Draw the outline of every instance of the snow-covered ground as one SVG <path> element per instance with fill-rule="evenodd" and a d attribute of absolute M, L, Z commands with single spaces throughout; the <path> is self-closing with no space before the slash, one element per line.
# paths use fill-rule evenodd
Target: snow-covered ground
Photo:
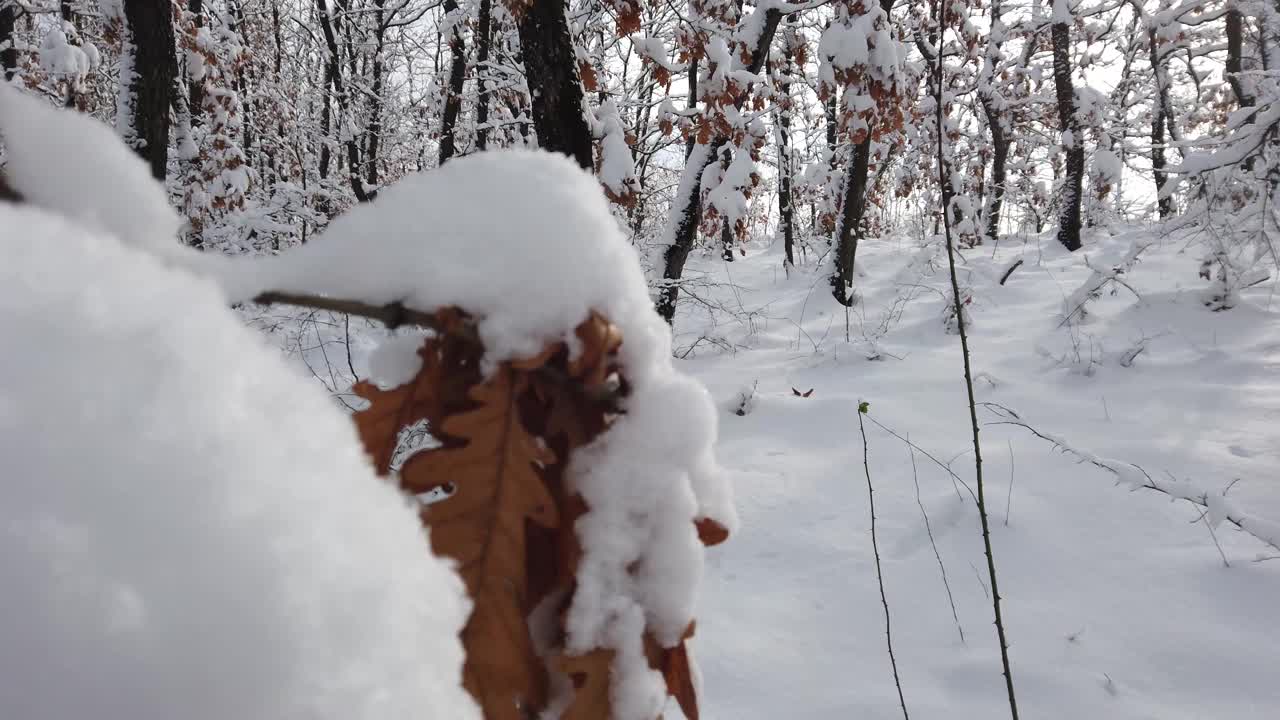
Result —
<path fill-rule="evenodd" d="M 863 303 L 850 314 L 850 343 L 845 340 L 845 315 L 810 268 L 784 274 L 779 247 L 756 245 L 732 264 L 704 257 L 696 266 L 714 286 L 698 290 L 703 299 L 743 316 L 711 323 L 701 311 L 680 318 L 679 353 L 693 348 L 681 365 L 705 382 L 722 407 L 719 456 L 735 482 L 742 528 L 727 544 L 711 550 L 699 613 L 697 647 L 703 674 L 703 716 L 717 720 L 901 717 L 889 664 L 872 548 L 857 403 L 870 402 L 870 417 L 918 445 L 972 486 L 973 463 L 958 338 L 943 327 L 945 258 L 906 238 L 863 243 L 858 258 Z M 993 540 L 1020 708 L 1023 718 L 1266 719 L 1280 716 L 1280 562 L 1257 560 L 1280 553 L 1226 523 L 1213 527 L 1191 505 L 1152 491 L 1127 489 L 1101 469 L 1079 462 L 1019 427 L 987 424 L 981 432 Z M 966 252 L 960 283 L 971 288 L 972 343 L 979 401 L 999 403 L 1080 450 L 1140 465 L 1161 481 L 1189 480 L 1259 518 L 1280 519 L 1280 301 L 1269 284 L 1253 288 L 1237 308 L 1216 314 L 1202 306 L 1196 252 L 1184 251 L 1186 238 L 1144 237 L 1141 232 L 1095 237 L 1086 252 L 1095 268 L 1121 259 L 1134 241 L 1156 240 L 1124 279 L 1142 298 L 1119 286 L 1089 305 L 1090 315 L 1076 330 L 1061 326 L 1063 300 L 1090 276 L 1083 258 L 1034 239 Z M 867 439 L 895 651 L 908 707 L 914 717 L 981 719 L 1007 716 L 977 511 L 970 494 L 929 458 L 915 452 L 917 491 L 909 446 L 868 421 Z M 963 642 L 948 602 L 939 556 L 963 631 Z M 736 415 L 742 392 L 755 386 L 747 415 Z M 998 277 L 1019 256 L 1025 261 L 1001 287 Z M 1142 342 L 1146 346 L 1126 368 L 1120 361 Z M 1001 419 L 980 409 L 984 423 Z"/>

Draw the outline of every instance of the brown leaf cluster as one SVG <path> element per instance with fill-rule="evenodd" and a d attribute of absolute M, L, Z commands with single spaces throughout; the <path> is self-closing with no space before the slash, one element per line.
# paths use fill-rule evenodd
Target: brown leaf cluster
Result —
<path fill-rule="evenodd" d="M 418 351 L 423 363 L 415 377 L 398 387 L 382 389 L 362 380 L 353 390 L 370 404 L 353 418 L 363 443 L 380 474 L 389 476 L 402 431 L 425 421 L 438 446 L 413 454 L 401 467 L 397 481 L 405 491 L 418 496 L 443 491 L 448 496 L 420 508 L 435 553 L 454 559 L 474 606 L 461 637 L 466 653 L 462 682 L 489 720 L 529 720 L 547 707 L 552 677 L 567 676 L 575 693 L 561 716 L 566 720 L 606 720 L 612 716 L 610 689 L 614 650 L 602 647 L 578 656 L 564 653 L 564 616 L 573 599 L 577 567 L 582 551 L 573 523 L 590 508 L 566 486 L 565 471 L 572 454 L 609 428 L 628 389 L 619 361 L 620 333 L 605 317 L 594 313 L 577 328 L 578 353 L 573 356 L 565 343 L 554 343 L 535 356 L 502 363 L 487 377 L 478 370 L 484 351 L 469 316 L 452 307 L 434 313 L 435 332 Z M 643 641 L 650 666 L 665 677 L 668 690 L 691 720 L 699 716 L 685 640 L 694 632 L 691 624 L 680 644 L 664 648 L 646 631 Z M 727 538 L 727 529 L 705 518 L 695 527 L 704 544 L 717 544 Z"/>

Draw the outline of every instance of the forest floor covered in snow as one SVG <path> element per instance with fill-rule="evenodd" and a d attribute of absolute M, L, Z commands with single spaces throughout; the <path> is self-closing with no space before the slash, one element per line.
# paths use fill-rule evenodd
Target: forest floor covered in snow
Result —
<path fill-rule="evenodd" d="M 959 340 L 945 328 L 946 255 L 902 238 L 865 241 L 858 251 L 860 305 L 852 309 L 847 342 L 844 311 L 831 300 L 824 279 L 807 268 L 783 273 L 780 245 L 756 244 L 733 263 L 702 257 L 693 268 L 707 283 L 697 293 L 718 312 L 694 302 L 677 322 L 681 365 L 705 382 L 722 408 L 719 457 L 733 479 L 743 528 L 727 543 L 710 551 L 695 641 L 704 679 L 703 716 L 719 720 L 901 717 L 890 667 L 872 547 L 857 405 L 870 402 L 866 431 L 885 584 L 903 693 L 913 718 L 992 718 L 1008 716 L 977 510 L 970 492 L 932 460 L 880 427 L 891 429 L 940 461 L 972 489 L 974 472 Z M 1215 526 L 1188 502 L 1117 484 L 1116 477 L 979 408 L 987 497 L 1013 672 L 1023 718 L 1265 719 L 1280 709 L 1280 561 L 1275 550 L 1225 522 Z M 1196 251 L 1184 251 L 1187 240 L 1138 231 L 1093 237 L 1082 253 L 1068 255 L 1049 237 L 966 251 L 959 277 L 971 294 L 971 338 L 978 402 L 997 403 L 1083 452 L 1139 465 L 1162 482 L 1187 481 L 1263 519 L 1280 518 L 1280 302 L 1271 283 L 1250 289 L 1236 308 L 1216 313 L 1203 306 Z M 1062 325 L 1064 300 L 1097 268 L 1119 261 L 1135 241 L 1154 241 L 1120 285 L 1089 304 L 1085 322 Z M 999 277 L 1018 258 L 1024 261 L 1001 287 Z"/>

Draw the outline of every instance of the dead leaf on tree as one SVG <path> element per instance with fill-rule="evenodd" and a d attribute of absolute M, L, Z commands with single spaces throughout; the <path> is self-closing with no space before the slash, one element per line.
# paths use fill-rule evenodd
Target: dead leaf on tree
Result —
<path fill-rule="evenodd" d="M 554 460 L 554 456 L 536 437 L 530 435 L 519 418 L 518 398 L 528 387 L 528 375 L 503 365 L 492 378 L 475 386 L 469 395 L 477 407 L 446 418 L 437 433 L 464 444 L 430 449 L 408 459 L 401 471 L 401 486 L 413 493 L 424 493 L 447 482 L 456 489 L 449 499 L 422 509 L 423 522 L 430 528 L 434 552 L 454 559 L 475 606 L 462 634 L 467 653 L 462 680 L 490 718 L 519 718 L 517 706 L 540 706 L 545 703 L 546 680 L 526 624 L 531 607 L 528 596 L 526 522 L 552 529 L 559 524 L 555 502 L 536 469 Z"/>
<path fill-rule="evenodd" d="M 610 682 L 611 666 L 615 652 L 610 649 L 597 649 L 581 656 L 561 656 L 555 660 L 556 669 L 568 676 L 574 685 L 574 698 L 561 716 L 561 720 L 600 720 L 612 717 L 612 708 L 610 700 Z"/>
<path fill-rule="evenodd" d="M 461 636 L 466 653 L 463 683 L 489 720 L 527 720 L 546 708 L 550 675 L 568 675 L 576 691 L 562 717 L 566 720 L 605 720 L 611 716 L 610 687 L 614 650 L 603 647 L 575 657 L 563 654 L 565 611 L 572 601 L 582 549 L 573 524 L 590 509 L 580 496 L 568 489 L 564 475 L 572 453 L 608 431 L 628 390 L 618 354 L 623 337 L 608 319 L 594 312 L 576 329 L 576 354 L 571 356 L 567 343 L 552 343 L 535 356 L 505 362 L 488 378 L 478 373 L 483 350 L 468 316 L 455 308 L 435 313 L 436 334 L 427 338 L 419 352 L 423 366 L 414 378 L 398 387 L 385 390 L 363 381 L 354 390 L 371 404 L 354 416 L 361 439 L 381 474 L 389 474 L 401 432 L 422 421 L 439 446 L 413 454 L 400 468 L 400 487 L 416 495 L 447 487 L 452 493 L 419 511 L 435 552 L 455 560 L 474 607 Z M 668 690 L 691 720 L 698 718 L 691 665 L 684 639 L 674 648 L 662 648 L 646 630 L 643 640 L 650 666 L 664 675 Z M 537 637 L 553 646 L 541 656 L 535 646 L 530 614 L 544 601 L 559 603 L 550 627 L 538 625 Z M 699 537 L 709 546 L 724 541 L 729 532 L 715 521 L 705 517 L 695 522 Z"/>
<path fill-rule="evenodd" d="M 670 648 L 664 648 L 649 634 L 645 634 L 645 651 L 650 667 L 662 674 L 669 695 L 675 698 L 687 720 L 699 720 L 699 713 L 693 676 L 692 664 L 686 643 L 694 634 L 695 624 L 691 622 L 677 644 Z"/>

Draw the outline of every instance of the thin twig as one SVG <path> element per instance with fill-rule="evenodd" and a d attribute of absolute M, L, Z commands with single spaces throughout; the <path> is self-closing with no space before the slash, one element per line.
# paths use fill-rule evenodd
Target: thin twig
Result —
<path fill-rule="evenodd" d="M 1014 455 L 1012 445 L 1010 439 L 1008 446 L 1010 457 L 1010 475 L 1009 484 L 1006 501 L 1006 511 L 1004 521 L 1005 527 L 1008 527 L 1011 507 L 1011 499 L 1015 476 L 1014 469 Z"/>
<path fill-rule="evenodd" d="M 397 301 L 381 305 L 370 304 L 360 301 L 284 292 L 268 291 L 253 297 L 253 302 L 262 305 L 283 304 L 348 314 L 377 320 L 392 330 L 405 325 L 414 325 L 437 330 L 443 330 L 434 314 L 412 309 Z"/>
<path fill-rule="evenodd" d="M 474 323 L 469 320 L 458 323 L 443 324 L 437 315 L 408 307 L 399 301 L 381 305 L 359 301 L 285 292 L 267 291 L 256 296 L 252 302 L 262 305 L 282 304 L 354 315 L 379 321 L 392 330 L 409 324 L 459 336 L 476 343 L 480 343 L 479 335 Z M 628 390 L 620 381 L 610 382 L 601 388 L 585 390 L 577 382 L 550 366 L 538 367 L 534 372 L 558 384 L 569 387 L 583 398 L 610 408 L 615 412 L 621 412 L 620 403 Z"/>
<path fill-rule="evenodd" d="M 864 469 L 866 477 L 871 521 L 871 537 L 879 590 L 884 612 L 886 639 L 893 675 L 904 719 L 909 720 L 909 718 L 895 657 L 891 632 L 890 610 L 886 595 L 878 544 L 874 496 L 874 490 L 869 467 L 868 444 L 862 417 L 866 414 L 866 404 L 859 406 L 859 427 L 863 445 Z"/>
<path fill-rule="evenodd" d="M 963 496 L 959 490 L 959 486 L 963 486 L 977 503 L 977 496 L 965 481 L 961 478 L 948 466 L 927 451 L 892 429 L 880 423 L 874 418 L 867 415 L 867 419 L 883 430 L 912 448 L 919 452 L 949 475 L 953 482 L 953 488 L 959 498 L 963 501 Z"/>
<path fill-rule="evenodd" d="M 961 622 L 960 622 L 948 578 L 946 569 L 937 546 L 928 515 L 921 498 L 917 467 L 914 448 L 909 448 L 909 453 L 913 474 L 916 501 L 921 513 L 930 544 L 940 569 L 941 577 L 956 627 L 962 644 L 967 644 Z"/>

